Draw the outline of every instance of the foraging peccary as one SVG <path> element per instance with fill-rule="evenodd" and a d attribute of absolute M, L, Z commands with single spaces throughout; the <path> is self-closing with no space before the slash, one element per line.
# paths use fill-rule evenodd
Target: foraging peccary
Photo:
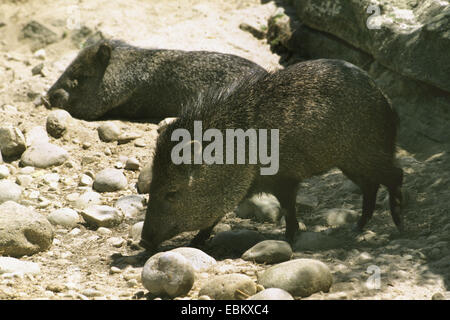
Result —
<path fill-rule="evenodd" d="M 336 166 L 363 190 L 362 215 L 357 224 L 358 229 L 362 229 L 371 217 L 375 207 L 377 191 L 381 183 L 388 188 L 392 218 L 400 231 L 403 227 L 401 213 L 401 190 L 403 171 L 394 165 L 396 133 L 399 119 L 388 100 L 364 71 L 345 61 L 321 59 L 296 64 L 272 74 L 256 76 L 252 79 L 245 79 L 231 88 L 215 94 L 205 95 L 189 110 L 181 114 L 179 119 L 168 125 L 158 138 L 154 156 L 149 203 L 141 237 L 141 246 L 152 250 L 162 242 L 181 232 L 200 230 L 193 242 L 202 241 L 208 237 L 214 225 L 244 199 L 256 193 L 265 192 L 275 195 L 286 212 L 286 237 L 290 242 L 299 228 L 295 210 L 297 188 L 300 180 L 324 173 Z M 203 132 L 209 128 L 223 129 L 228 128 L 274 128 L 279 129 L 279 171 L 273 175 L 260 175 L 261 164 L 174 164 L 171 160 L 171 150 L 178 144 L 170 138 L 175 129 L 185 128 L 192 134 L 194 120 L 202 121 Z M 191 146 L 196 144 L 196 140 L 191 140 Z"/>
<path fill-rule="evenodd" d="M 266 73 L 264 69 L 251 61 L 234 55 L 214 52 L 152 49 L 144 49 L 128 45 L 120 40 L 102 40 L 83 49 L 49 90 L 47 96 L 52 107 L 62 108 L 68 111 L 72 116 L 83 119 L 92 120 L 102 117 L 119 117 L 132 119 L 149 118 L 162 118 L 177 115 L 184 104 L 201 90 L 216 87 L 222 87 L 255 71 Z"/>

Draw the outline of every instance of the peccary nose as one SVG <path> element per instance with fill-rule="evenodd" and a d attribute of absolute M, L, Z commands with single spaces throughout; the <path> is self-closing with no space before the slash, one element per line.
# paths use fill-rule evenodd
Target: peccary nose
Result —
<path fill-rule="evenodd" d="M 64 107 L 67 103 L 69 99 L 69 94 L 63 89 L 57 89 L 57 90 L 49 92 L 48 96 L 49 98 L 50 105 L 53 107 L 59 108 Z"/>

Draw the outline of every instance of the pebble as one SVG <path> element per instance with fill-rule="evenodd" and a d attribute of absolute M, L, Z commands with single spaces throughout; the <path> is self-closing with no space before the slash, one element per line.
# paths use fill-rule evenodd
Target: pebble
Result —
<path fill-rule="evenodd" d="M 170 252 L 174 252 L 182 255 L 189 261 L 193 268 L 195 272 L 202 272 L 207 270 L 211 267 L 217 264 L 217 261 L 212 257 L 200 250 L 195 248 L 187 247 L 181 247 L 168 251 Z"/>
<path fill-rule="evenodd" d="M 42 143 L 47 143 L 49 142 L 49 138 L 46 131 L 44 127 L 40 126 L 36 126 L 28 130 L 25 134 L 26 146 L 28 147 L 35 144 Z"/>
<path fill-rule="evenodd" d="M 137 147 L 142 148 L 147 146 L 147 144 L 146 144 L 144 139 L 140 138 L 136 139 L 134 142 L 134 146 Z"/>
<path fill-rule="evenodd" d="M 247 300 L 294 300 L 294 299 L 290 293 L 282 289 L 276 288 L 269 288 L 263 290 L 248 298 Z"/>
<path fill-rule="evenodd" d="M 125 169 L 130 170 L 139 170 L 140 166 L 140 162 L 135 158 L 133 157 L 126 159 Z"/>
<path fill-rule="evenodd" d="M 337 239 L 331 236 L 325 234 L 321 232 L 301 232 L 297 237 L 293 246 L 293 251 L 308 251 L 325 250 L 339 247 L 342 244 Z"/>
<path fill-rule="evenodd" d="M 97 233 L 102 234 L 100 235 L 108 236 L 112 234 L 112 231 L 109 229 L 104 227 L 100 227 L 97 229 Z"/>
<path fill-rule="evenodd" d="M 242 300 L 247 298 L 256 294 L 256 285 L 254 281 L 249 277 L 245 275 L 241 274 L 227 274 L 225 275 L 219 275 L 211 277 L 201 288 L 199 292 L 199 296 L 205 295 L 209 297 L 214 300 Z"/>
<path fill-rule="evenodd" d="M 341 226 L 354 222 L 358 219 L 359 215 L 358 211 L 347 209 L 338 208 L 335 208 L 324 211 L 321 215 L 325 221 L 328 226 Z"/>
<path fill-rule="evenodd" d="M 100 140 L 107 142 L 117 141 L 121 133 L 121 130 L 115 123 L 111 122 L 106 122 L 102 124 L 101 124 L 97 129 Z"/>
<path fill-rule="evenodd" d="M 18 257 L 25 255 L 31 255 L 38 252 L 46 250 L 51 246 L 54 235 L 52 226 L 45 216 L 35 211 L 32 208 L 23 206 L 12 201 L 8 201 L 0 205 L 0 255 Z"/>
<path fill-rule="evenodd" d="M 68 152 L 62 148 L 50 143 L 39 143 L 33 145 L 29 148 L 22 154 L 21 161 L 23 165 L 36 167 L 41 168 L 47 168 L 53 166 L 58 166 L 64 163 L 69 157 Z"/>
<path fill-rule="evenodd" d="M 220 248 L 228 252 L 232 252 L 241 254 L 259 242 L 265 240 L 263 235 L 256 231 L 244 229 L 240 230 L 234 230 L 221 232 L 215 235 L 211 242 L 211 246 L 216 248 Z"/>
<path fill-rule="evenodd" d="M 4 157 L 13 157 L 20 156 L 26 149 L 26 145 L 25 138 L 21 130 L 16 127 L 9 125 L 6 126 L 0 127 L 0 151 Z"/>
<path fill-rule="evenodd" d="M 125 242 L 125 240 L 123 238 L 119 237 L 112 237 L 108 239 L 107 239 L 106 243 L 109 245 L 110 245 L 117 248 L 121 247 Z"/>
<path fill-rule="evenodd" d="M 5 165 L 0 165 L 0 179 L 4 179 L 8 177 L 10 174 L 10 172 L 7 166 Z"/>
<path fill-rule="evenodd" d="M 70 113 L 65 110 L 59 109 L 60 110 L 55 110 L 51 112 L 48 116 L 46 120 L 46 130 L 51 136 L 55 138 L 59 138 L 63 136 L 67 131 L 70 124 L 72 120 Z"/>
<path fill-rule="evenodd" d="M 277 199 L 272 195 L 263 193 L 254 196 L 244 201 L 236 208 L 235 212 L 238 217 L 243 218 L 253 218 L 257 221 L 262 222 L 271 222 L 273 223 L 279 221 L 282 215 L 280 205 Z"/>
<path fill-rule="evenodd" d="M 76 199 L 75 200 L 75 205 L 74 203 L 75 208 L 81 210 L 93 205 L 101 205 L 102 203 L 101 196 L 99 193 L 92 191 L 88 191 L 86 192 L 80 196 L 78 195 Z M 76 197 L 74 195 L 74 197 L 72 199 Z"/>
<path fill-rule="evenodd" d="M 116 202 L 114 206 L 120 209 L 124 214 L 126 218 L 134 218 L 140 214 L 144 209 L 145 211 L 145 206 L 146 200 L 144 196 L 138 195 L 130 195 L 126 196 L 123 196 L 119 198 Z"/>
<path fill-rule="evenodd" d="M 288 243 L 284 241 L 270 240 L 266 240 L 256 244 L 256 245 L 249 249 L 242 255 L 241 259 L 248 261 L 254 261 L 258 263 L 265 263 L 270 264 L 282 262 L 286 261 L 290 259 L 293 253 L 291 247 Z"/>
<path fill-rule="evenodd" d="M 110 268 L 110 273 L 113 274 L 117 274 L 122 273 L 122 270 L 120 268 L 113 266 Z"/>
<path fill-rule="evenodd" d="M 93 182 L 93 179 L 89 176 L 85 174 L 82 174 L 80 178 L 80 180 L 79 185 L 82 186 L 92 186 Z"/>
<path fill-rule="evenodd" d="M 0 180 L 0 204 L 1 204 L 7 201 L 13 201 L 17 202 L 20 200 L 22 193 L 22 189 L 20 186 L 13 182 L 8 180 Z"/>
<path fill-rule="evenodd" d="M 180 254 L 172 252 L 162 252 L 150 257 L 144 265 L 141 276 L 141 280 L 144 287 L 151 293 L 158 296 L 168 296 L 173 298 L 187 294 L 191 289 L 194 283 L 195 277 L 194 269 L 186 258 Z"/>
<path fill-rule="evenodd" d="M 80 218 L 78 214 L 75 210 L 68 208 L 63 208 L 52 211 L 47 217 L 47 219 L 54 225 L 59 225 L 68 228 L 73 228 L 80 222 Z"/>
<path fill-rule="evenodd" d="M 123 216 L 120 211 L 112 207 L 104 205 L 91 205 L 81 211 L 81 214 L 87 223 L 97 227 L 113 227 L 121 223 L 123 219 Z"/>
<path fill-rule="evenodd" d="M 257 274 L 258 278 L 258 283 L 267 288 L 279 288 L 284 290 L 295 296 L 306 297 L 319 291 L 328 292 L 333 282 L 333 278 L 329 268 L 325 264 L 320 261 L 311 259 L 295 259 L 275 265 Z"/>
<path fill-rule="evenodd" d="M 81 232 L 82 231 L 78 228 L 76 228 L 72 229 L 69 233 L 69 235 L 74 236 L 76 236 L 80 234 Z"/>
<path fill-rule="evenodd" d="M 46 58 L 46 53 L 45 49 L 40 49 L 36 51 L 35 51 L 33 55 L 36 58 L 41 60 L 45 60 Z"/>
<path fill-rule="evenodd" d="M 33 182 L 33 177 L 30 175 L 18 175 L 16 178 L 16 183 L 21 186 L 23 187 L 27 187 L 28 186 Z"/>
<path fill-rule="evenodd" d="M 83 291 L 82 290 L 82 295 L 83 295 L 87 297 L 98 297 L 102 295 L 103 294 L 99 291 L 95 289 L 90 288 L 88 289 L 87 289 Z"/>
<path fill-rule="evenodd" d="M 40 268 L 38 264 L 33 262 L 26 261 L 22 261 L 18 259 L 10 257 L 4 257 L 0 256 L 0 275 L 11 274 L 40 274 Z"/>
<path fill-rule="evenodd" d="M 121 190 L 127 188 L 127 180 L 122 171 L 115 169 L 111 168 L 107 168 L 99 172 L 96 176 L 93 185 L 93 189 L 99 192 L 111 192 Z"/>

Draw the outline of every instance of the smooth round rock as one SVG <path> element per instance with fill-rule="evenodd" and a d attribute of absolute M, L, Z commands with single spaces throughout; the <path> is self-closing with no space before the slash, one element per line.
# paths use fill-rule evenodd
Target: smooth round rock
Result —
<path fill-rule="evenodd" d="M 341 242 L 337 239 L 329 235 L 327 235 L 321 232 L 301 232 L 296 238 L 293 248 L 294 251 L 307 251 L 326 250 L 334 248 L 341 246 Z"/>
<path fill-rule="evenodd" d="M 342 226 L 346 224 L 354 222 L 358 219 L 359 215 L 359 213 L 354 210 L 339 208 L 332 208 L 334 209 L 329 209 L 323 212 L 322 215 L 328 226 Z"/>
<path fill-rule="evenodd" d="M 106 122 L 102 124 L 101 124 L 97 129 L 100 140 L 107 142 L 117 141 L 121 133 L 121 130 L 115 123 L 111 122 Z"/>
<path fill-rule="evenodd" d="M 96 176 L 93 185 L 93 189 L 99 192 L 111 192 L 121 190 L 127 188 L 127 180 L 122 171 L 112 168 L 108 168 L 99 172 Z"/>
<path fill-rule="evenodd" d="M 267 288 L 269 289 L 265 289 L 250 297 L 246 300 L 294 300 L 294 299 L 290 293 L 282 289 L 276 288 Z"/>
<path fill-rule="evenodd" d="M 16 274 L 36 274 L 40 273 L 40 269 L 39 264 L 27 261 L 22 261 L 18 259 L 10 257 L 0 257 L 0 275 L 9 273 Z"/>
<path fill-rule="evenodd" d="M 87 191 L 76 199 L 75 202 L 74 207 L 81 210 L 93 205 L 101 205 L 102 203 L 101 196 L 99 193 L 92 191 Z"/>
<path fill-rule="evenodd" d="M 67 151 L 62 148 L 57 146 L 50 143 L 38 143 L 33 145 L 29 148 L 22 154 L 21 161 L 23 165 L 27 166 L 31 166 L 39 168 L 47 168 L 53 166 L 58 166 L 64 163 L 68 159 L 69 155 Z"/>
<path fill-rule="evenodd" d="M 141 222 L 135 223 L 131 228 L 129 234 L 129 238 L 136 242 L 140 241 L 144 222 L 142 220 Z"/>
<path fill-rule="evenodd" d="M 218 262 L 215 259 L 202 251 L 198 249 L 189 247 L 181 247 L 168 251 L 173 252 L 183 255 L 190 263 L 196 272 L 201 272 L 205 271 Z"/>
<path fill-rule="evenodd" d="M 286 261 L 290 259 L 292 255 L 292 251 L 291 247 L 288 243 L 284 241 L 270 240 L 266 240 L 256 244 L 256 245 L 249 249 L 242 255 L 241 259 L 248 261 L 254 261 L 258 263 L 265 263 L 270 264 L 282 262 Z"/>
<path fill-rule="evenodd" d="M 38 252 L 46 250 L 51 246 L 53 239 L 53 229 L 46 217 L 38 213 L 31 208 L 23 206 L 12 201 L 8 201 L 0 205 L 0 255 L 16 257 L 20 257 L 24 255 L 31 255 Z"/>
<path fill-rule="evenodd" d="M 1 152 L 4 157 L 13 157 L 20 156 L 26 149 L 26 145 L 25 138 L 21 130 L 17 128 L 10 125 L 5 125 L 7 126 L 0 127 L 0 148 Z"/>
<path fill-rule="evenodd" d="M 8 177 L 10 174 L 10 172 L 7 166 L 5 165 L 0 165 L 0 179 L 4 179 Z"/>
<path fill-rule="evenodd" d="M 59 225 L 68 228 L 74 228 L 80 222 L 80 218 L 78 214 L 75 210 L 68 208 L 62 208 L 51 212 L 47 217 L 48 220 L 54 225 Z"/>
<path fill-rule="evenodd" d="M 325 264 L 320 261 L 311 259 L 296 259 L 290 261 L 284 262 L 271 267 L 259 273 L 258 274 L 258 283 L 267 288 L 279 288 L 284 290 L 295 296 L 306 297 L 319 291 L 328 292 L 333 282 L 333 278 L 329 268 Z"/>
<path fill-rule="evenodd" d="M 125 165 L 125 169 L 130 170 L 139 170 L 140 166 L 140 163 L 136 158 L 132 157 L 127 159 Z"/>
<path fill-rule="evenodd" d="M 214 237 L 211 241 L 211 244 L 213 247 L 220 248 L 228 252 L 232 252 L 241 254 L 259 242 L 265 240 L 263 235 L 256 231 L 244 229 L 240 230 L 236 230 L 224 231 L 217 234 Z"/>
<path fill-rule="evenodd" d="M 136 195 L 131 195 L 127 196 L 123 196 L 118 199 L 114 205 L 115 207 L 121 209 L 124 214 L 126 218 L 134 218 L 140 214 L 144 209 L 145 211 L 145 206 L 146 200 L 144 196 Z"/>
<path fill-rule="evenodd" d="M 46 129 L 48 133 L 55 138 L 59 138 L 64 135 L 68 128 L 72 119 L 70 113 L 65 110 L 53 110 L 48 116 L 46 122 Z"/>
<path fill-rule="evenodd" d="M 107 227 L 107 228 L 115 226 L 121 223 L 123 219 L 123 215 L 120 211 L 115 208 L 109 206 L 103 205 L 93 205 L 86 208 L 81 211 L 81 215 L 88 224 L 98 227 Z"/>
<path fill-rule="evenodd" d="M 13 182 L 8 180 L 0 180 L 0 204 L 5 202 L 8 201 L 14 201 L 16 202 L 20 200 L 22 193 L 22 189 L 20 186 Z"/>
<path fill-rule="evenodd" d="M 242 300 L 254 295 L 256 292 L 256 285 L 253 280 L 249 277 L 245 275 L 241 274 L 227 274 L 223 275 L 214 276 L 206 282 L 200 290 L 199 295 L 200 296 L 206 295 L 215 300 Z"/>
<path fill-rule="evenodd" d="M 282 215 L 280 205 L 277 199 L 272 195 L 263 193 L 263 194 L 254 195 L 254 196 L 244 201 L 236 208 L 235 212 L 238 217 L 245 218 L 251 218 L 257 221 L 262 222 L 271 222 L 273 223 L 279 221 Z"/>
<path fill-rule="evenodd" d="M 150 257 L 145 264 L 141 276 L 141 280 L 144 287 L 151 293 L 158 296 L 167 296 L 173 298 L 187 294 L 191 289 L 194 283 L 195 277 L 194 269 L 188 260 L 181 254 L 173 252 L 162 252 Z"/>

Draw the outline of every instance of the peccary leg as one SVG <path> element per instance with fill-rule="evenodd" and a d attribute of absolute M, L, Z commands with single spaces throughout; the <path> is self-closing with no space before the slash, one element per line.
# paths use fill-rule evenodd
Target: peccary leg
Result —
<path fill-rule="evenodd" d="M 214 227 L 215 227 L 220 220 L 219 218 L 212 226 L 211 226 L 207 228 L 200 230 L 195 237 L 191 240 L 190 245 L 194 247 L 200 246 L 201 245 L 207 240 L 208 240 Z"/>
<path fill-rule="evenodd" d="M 296 216 L 296 195 L 297 191 L 298 181 L 290 180 L 284 180 L 277 183 L 278 189 L 274 190 L 274 194 L 277 198 L 280 203 L 281 207 L 285 209 L 286 214 L 285 218 L 286 222 L 286 231 L 285 235 L 288 242 L 293 243 L 296 234 L 299 229 L 298 222 Z"/>
<path fill-rule="evenodd" d="M 387 179 L 386 185 L 388 189 L 391 215 L 396 226 L 399 231 L 402 232 L 404 231 L 403 219 L 402 214 L 402 195 L 401 188 L 403 180 L 403 170 L 399 168 L 393 167 L 392 172 L 386 176 L 386 181 Z"/>

